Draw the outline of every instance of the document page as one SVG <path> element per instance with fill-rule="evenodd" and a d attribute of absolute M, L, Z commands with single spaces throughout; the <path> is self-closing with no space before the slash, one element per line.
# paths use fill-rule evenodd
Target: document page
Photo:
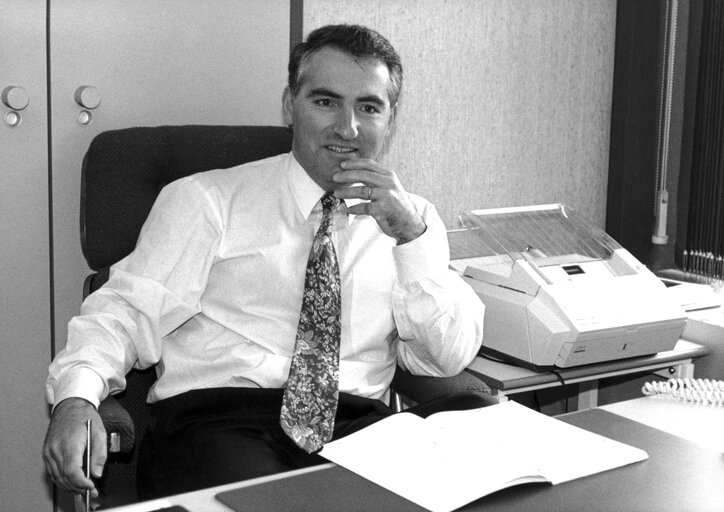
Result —
<path fill-rule="evenodd" d="M 409 413 L 396 414 L 356 433 L 326 445 L 320 453 L 328 459 L 434 512 L 444 512 L 456 509 L 478 498 L 509 486 L 535 481 L 555 484 L 646 459 L 648 455 L 643 451 L 589 432 L 536 412 L 514 402 L 507 402 L 479 409 L 438 413 L 424 419 Z"/>

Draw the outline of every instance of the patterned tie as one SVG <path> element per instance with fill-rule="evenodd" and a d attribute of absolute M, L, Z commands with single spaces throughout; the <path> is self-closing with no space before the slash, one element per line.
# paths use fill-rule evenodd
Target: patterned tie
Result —
<path fill-rule="evenodd" d="M 283 398 L 280 421 L 283 430 L 296 444 L 309 453 L 317 452 L 332 437 L 338 398 L 338 383 L 339 349 L 341 330 L 340 318 L 341 304 L 339 269 L 336 255 L 331 236 L 334 212 L 341 201 L 328 192 L 322 198 L 323 214 L 320 226 L 315 236 L 306 269 L 303 299 L 294 352 L 289 375 Z"/>

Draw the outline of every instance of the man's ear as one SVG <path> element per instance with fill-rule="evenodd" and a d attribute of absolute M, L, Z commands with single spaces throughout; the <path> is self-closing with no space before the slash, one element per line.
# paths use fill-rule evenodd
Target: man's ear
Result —
<path fill-rule="evenodd" d="M 287 126 L 291 126 L 293 117 L 292 115 L 293 109 L 293 99 L 291 91 L 287 85 L 284 90 L 283 94 L 282 103 L 282 107 L 283 121 Z"/>

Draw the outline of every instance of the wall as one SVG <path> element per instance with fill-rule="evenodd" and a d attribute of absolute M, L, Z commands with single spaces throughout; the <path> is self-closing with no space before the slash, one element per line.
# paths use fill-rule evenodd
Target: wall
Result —
<path fill-rule="evenodd" d="M 562 202 L 576 209 L 601 228 L 605 219 L 616 8 L 615 0 L 542 0 L 521 2 L 516 0 L 304 0 L 304 32 L 331 22 L 361 23 L 377 29 L 392 41 L 400 53 L 405 67 L 404 99 L 395 138 L 386 162 L 398 171 L 407 189 L 434 201 L 448 227 L 452 227 L 460 210 Z"/>

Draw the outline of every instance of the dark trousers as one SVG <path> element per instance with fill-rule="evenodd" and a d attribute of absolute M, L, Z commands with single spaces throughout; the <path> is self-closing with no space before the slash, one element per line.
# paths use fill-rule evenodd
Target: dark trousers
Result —
<path fill-rule="evenodd" d="M 159 402 L 153 406 L 152 420 L 140 446 L 137 477 L 139 499 L 145 500 L 321 464 L 327 460 L 316 454 L 309 454 L 297 447 L 281 429 L 279 419 L 283 389 L 217 388 L 191 391 Z M 363 428 L 393 413 L 391 409 L 381 401 L 340 393 L 333 439 L 337 439 Z M 407 410 L 424 417 L 441 410 L 460 410 L 481 407 L 490 403 L 474 393 L 445 395 Z"/>

